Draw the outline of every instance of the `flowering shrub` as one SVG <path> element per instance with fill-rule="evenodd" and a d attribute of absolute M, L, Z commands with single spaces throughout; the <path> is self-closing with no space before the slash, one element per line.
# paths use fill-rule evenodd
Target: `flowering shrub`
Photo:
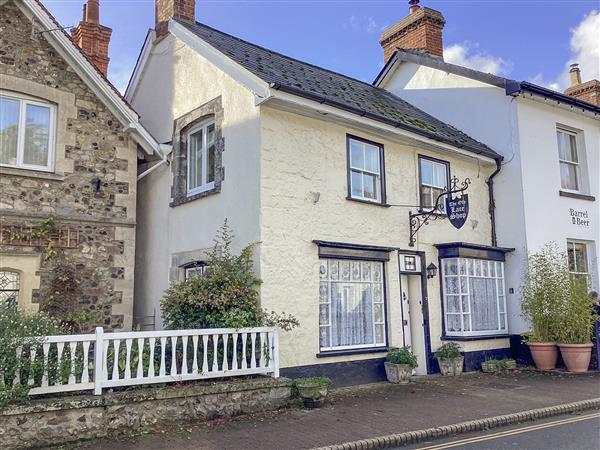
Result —
<path fill-rule="evenodd" d="M 29 366 L 29 349 L 33 346 L 38 346 L 41 342 L 40 336 L 63 334 L 64 332 L 59 322 L 44 314 L 28 314 L 14 305 L 0 304 L 0 407 L 26 397 L 29 387 L 20 384 L 13 387 L 13 380 L 25 370 L 36 370 Z M 19 346 L 24 350 L 18 358 L 16 350 Z"/>
<path fill-rule="evenodd" d="M 263 326 L 278 326 L 287 331 L 299 324 L 293 316 L 265 311 L 260 307 L 258 289 L 262 281 L 254 275 L 252 268 L 252 256 L 254 244 L 247 245 L 239 254 L 234 254 L 232 248 L 233 236 L 226 221 L 215 240 L 215 244 L 206 261 L 207 267 L 203 276 L 192 277 L 189 281 L 173 283 L 166 292 L 161 302 L 162 314 L 166 329 L 205 328 L 237 328 Z"/>

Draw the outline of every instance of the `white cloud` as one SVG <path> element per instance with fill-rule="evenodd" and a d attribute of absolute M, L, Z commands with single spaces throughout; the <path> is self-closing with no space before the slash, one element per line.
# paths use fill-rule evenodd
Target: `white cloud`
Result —
<path fill-rule="evenodd" d="M 348 28 L 355 32 L 365 32 L 371 34 L 376 33 L 380 33 L 388 27 L 387 23 L 383 24 L 379 23 L 372 17 L 357 17 L 352 14 L 344 25 L 345 28 Z"/>
<path fill-rule="evenodd" d="M 532 78 L 532 82 L 559 91 L 563 91 L 570 85 L 569 70 L 569 66 L 574 63 L 578 63 L 581 71 L 582 79 L 583 82 L 593 79 L 600 79 L 600 12 L 593 10 L 585 16 L 582 20 L 575 28 L 571 29 L 570 48 L 570 56 L 561 73 L 554 79 L 548 79 L 542 72 Z"/>
<path fill-rule="evenodd" d="M 513 66 L 511 62 L 505 60 L 500 57 L 492 56 L 485 51 L 479 50 L 479 44 L 466 41 L 461 44 L 454 44 L 444 49 L 444 60 L 447 62 L 481 71 L 487 73 L 504 76 L 509 74 L 512 70 Z"/>

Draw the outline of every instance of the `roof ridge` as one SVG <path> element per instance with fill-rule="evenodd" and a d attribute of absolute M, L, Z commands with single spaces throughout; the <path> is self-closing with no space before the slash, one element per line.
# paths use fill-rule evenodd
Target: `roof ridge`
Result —
<path fill-rule="evenodd" d="M 300 63 L 310 66 L 319 70 L 322 70 L 347 79 L 363 84 L 372 88 L 374 87 L 383 92 L 389 93 L 390 92 L 371 83 L 360 80 L 339 72 L 316 65 L 282 53 L 265 47 L 248 41 L 233 35 L 197 21 L 195 21 L 195 24 L 205 27 L 209 29 L 228 36 L 229 37 L 244 43 L 260 49 Z M 176 18 L 172 18 L 181 24 L 189 24 L 191 22 Z M 401 98 L 391 94 L 395 97 L 401 100 Z"/>

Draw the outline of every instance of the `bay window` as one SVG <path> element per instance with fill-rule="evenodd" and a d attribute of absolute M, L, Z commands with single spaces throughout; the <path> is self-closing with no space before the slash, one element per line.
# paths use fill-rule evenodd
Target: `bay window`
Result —
<path fill-rule="evenodd" d="M 51 171 L 53 166 L 55 107 L 50 104 L 10 95 L 1 94 L 0 99 L 0 166 L 11 167 L 43 171 Z"/>
<path fill-rule="evenodd" d="M 481 336 L 507 333 L 507 325 L 504 274 L 504 263 L 500 261 L 458 257 L 442 259 L 442 273 L 443 295 L 445 322 L 445 335 L 450 336 Z"/>
<path fill-rule="evenodd" d="M 354 349 L 376 347 L 382 347 L 386 346 L 385 325 L 384 269 L 383 262 L 346 259 L 321 259 L 319 274 L 320 278 L 319 299 L 319 305 L 320 347 L 321 351 Z"/>

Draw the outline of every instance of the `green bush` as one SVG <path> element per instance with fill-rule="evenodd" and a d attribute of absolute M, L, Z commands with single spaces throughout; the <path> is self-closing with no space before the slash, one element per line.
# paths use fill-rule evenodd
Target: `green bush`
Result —
<path fill-rule="evenodd" d="M 569 302 L 571 287 L 571 279 L 566 254 L 560 251 L 555 243 L 548 243 L 538 252 L 529 255 L 527 269 L 524 275 L 522 290 L 522 315 L 531 327 L 531 332 L 527 334 L 527 341 L 532 342 L 553 342 L 557 340 L 557 334 L 561 325 L 561 315 L 564 311 L 564 306 Z"/>
<path fill-rule="evenodd" d="M 458 344 L 453 342 L 449 342 L 444 344 L 434 353 L 437 359 L 451 359 L 461 357 L 461 353 L 460 348 Z"/>
<path fill-rule="evenodd" d="M 161 302 L 162 315 L 166 329 L 213 328 L 238 328 L 262 326 L 277 326 L 288 331 L 299 324 L 293 316 L 266 311 L 260 308 L 258 289 L 262 281 L 254 275 L 252 268 L 252 256 L 255 244 L 247 245 L 238 255 L 232 251 L 233 235 L 226 221 L 215 240 L 215 244 L 206 261 L 207 267 L 204 276 L 194 277 L 187 281 L 173 283 L 166 292 Z"/>
<path fill-rule="evenodd" d="M 594 309 L 595 301 L 588 291 L 588 280 L 580 276 L 571 275 L 569 284 L 570 290 L 569 299 L 563 307 L 558 321 L 559 325 L 556 334 L 558 342 L 568 344 L 581 344 L 590 343 L 592 339 L 594 324 L 598 317 Z"/>
<path fill-rule="evenodd" d="M 410 349 L 411 348 L 406 346 L 401 348 L 393 347 L 390 348 L 387 354 L 386 361 L 392 364 L 398 364 L 409 365 L 411 369 L 417 367 L 418 363 L 417 358 Z"/>
<path fill-rule="evenodd" d="M 16 306 L 0 303 L 0 406 L 25 398 L 29 389 L 27 386 L 19 385 L 13 386 L 13 380 L 19 375 L 22 381 L 32 369 L 36 374 L 41 371 L 42 367 L 31 367 L 29 356 L 30 349 L 34 346 L 40 347 L 42 336 L 63 334 L 64 330 L 58 321 L 43 313 L 35 314 L 29 314 L 23 311 Z M 16 348 L 22 348 L 21 357 L 17 355 Z M 39 364 L 43 363 L 39 357 L 35 360 Z"/>
<path fill-rule="evenodd" d="M 322 376 L 316 376 L 314 377 L 308 377 L 298 378 L 294 380 L 295 386 L 305 387 L 320 386 L 330 386 L 332 383 L 330 378 Z"/>

